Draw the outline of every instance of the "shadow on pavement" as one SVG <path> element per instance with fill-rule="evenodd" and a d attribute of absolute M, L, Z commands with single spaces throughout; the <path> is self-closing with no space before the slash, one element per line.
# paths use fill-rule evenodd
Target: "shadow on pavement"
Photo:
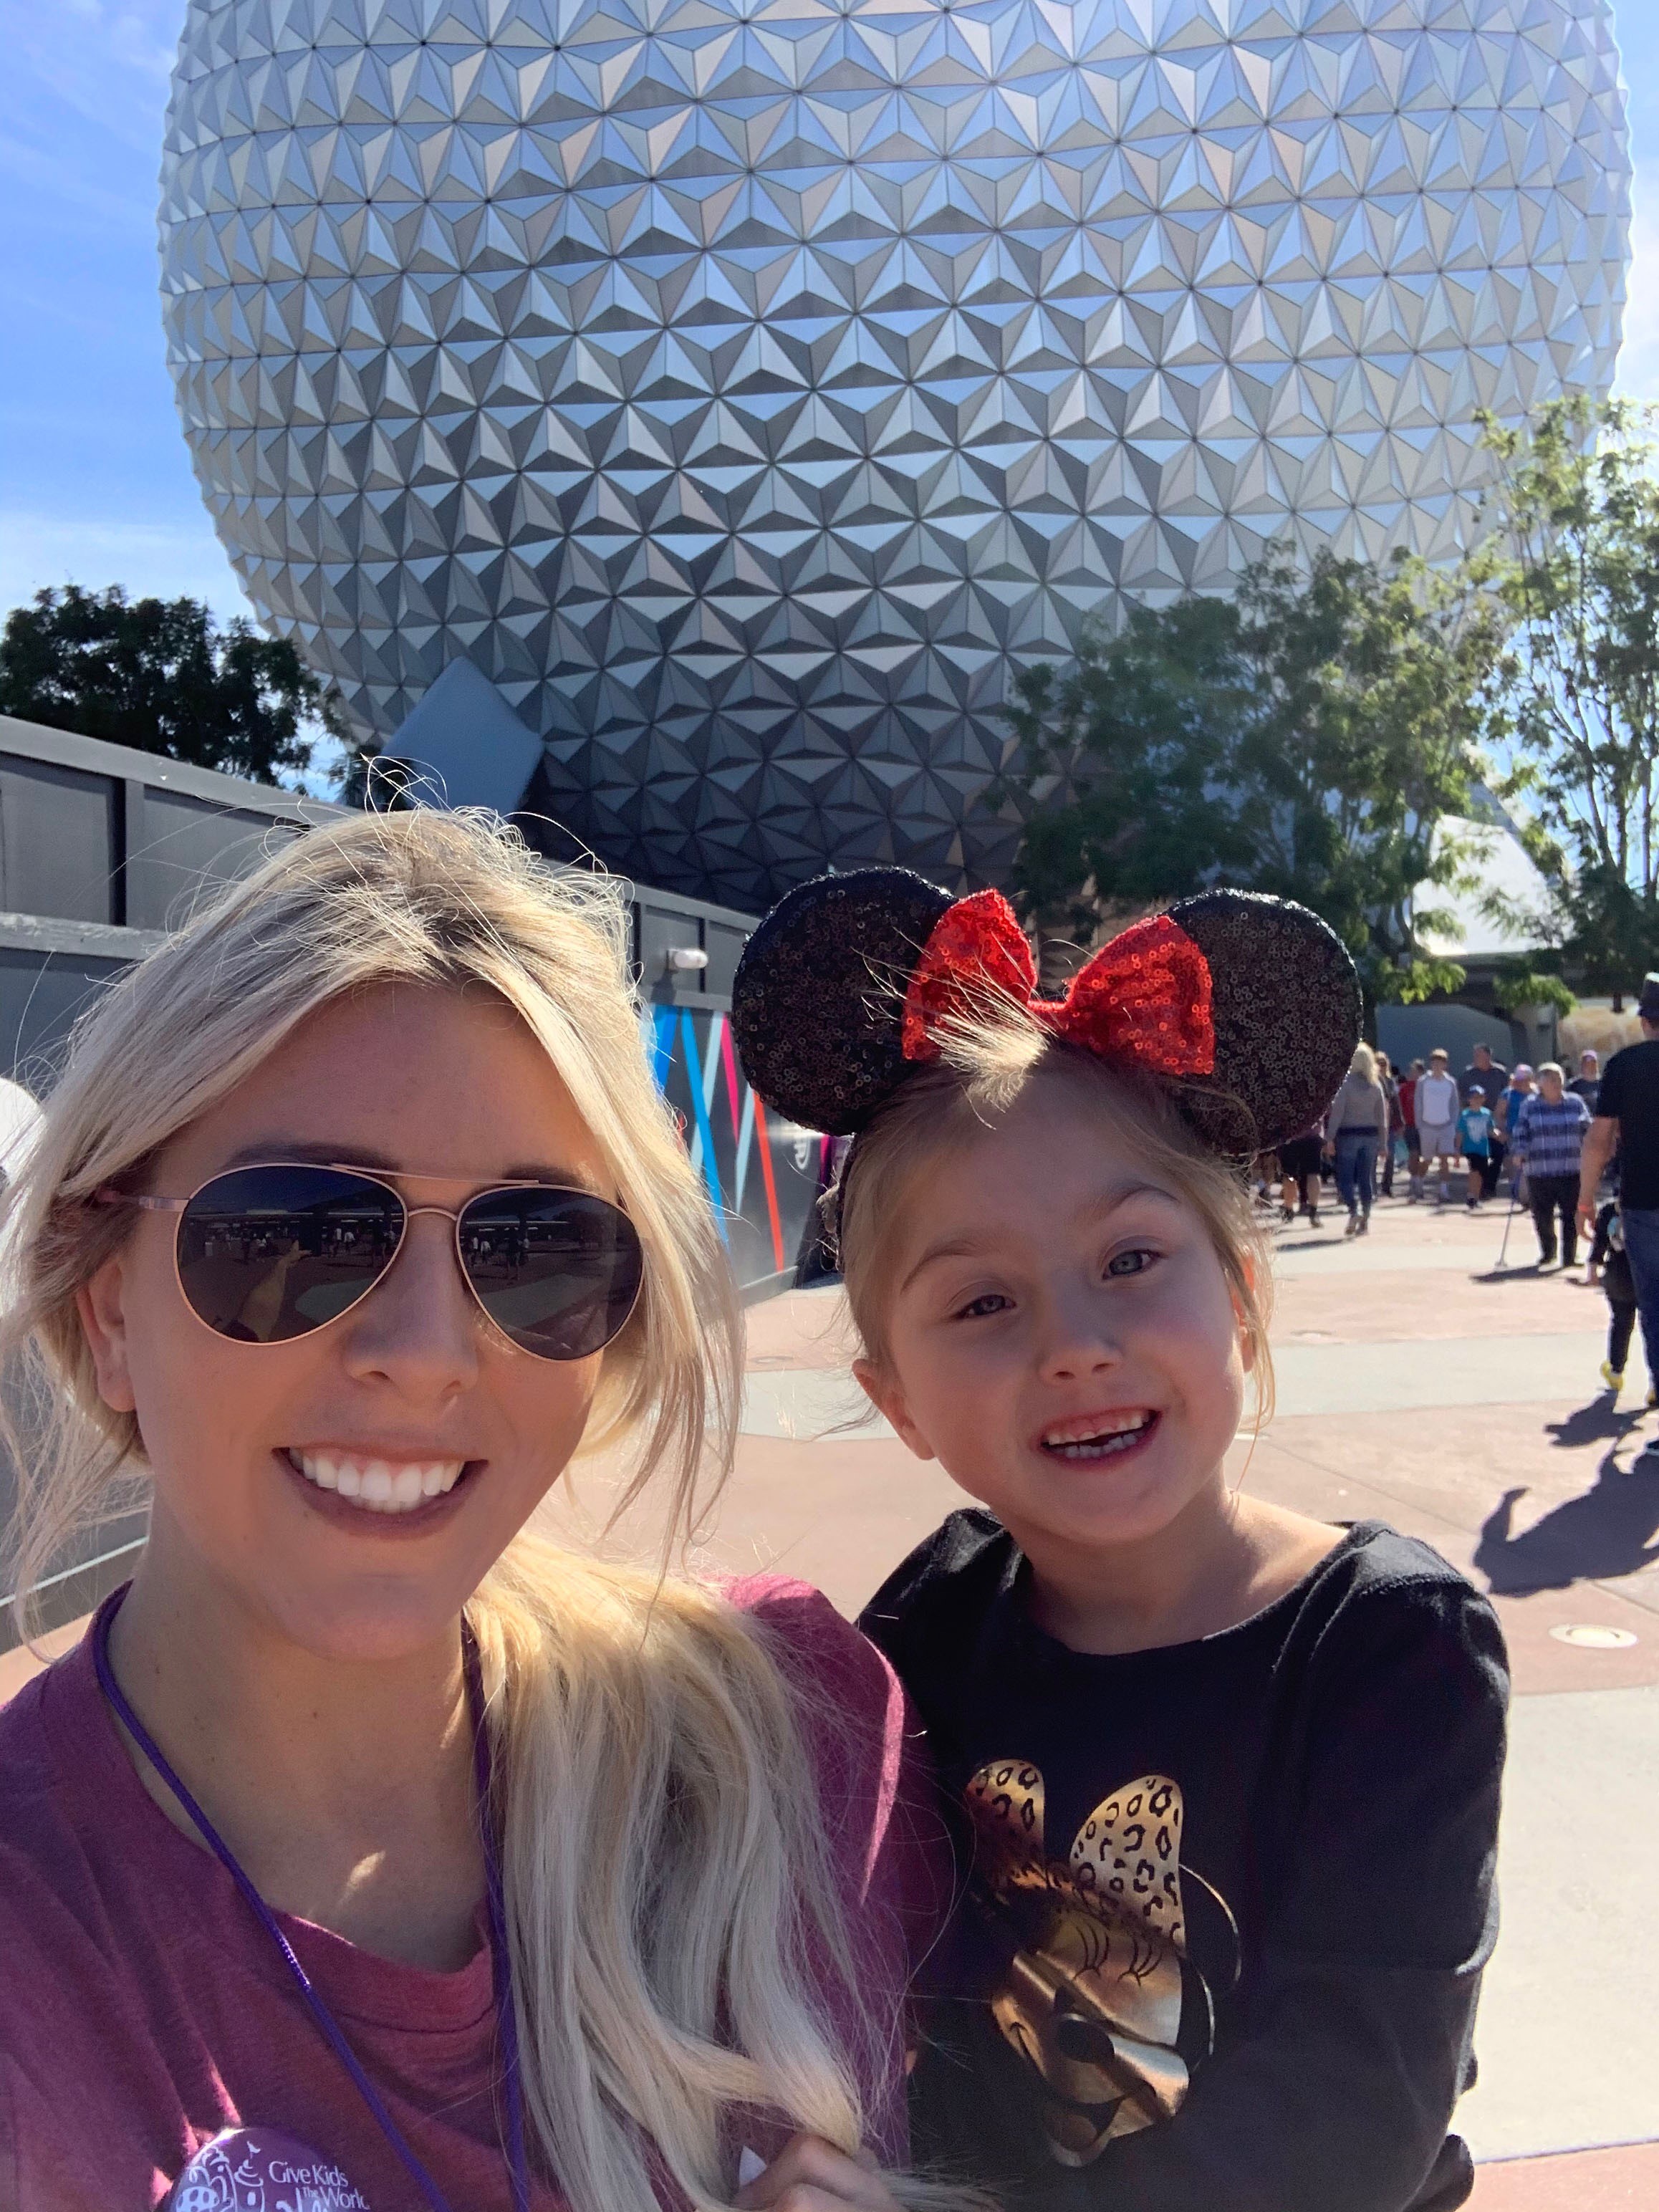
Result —
<path fill-rule="evenodd" d="M 1572 1412 L 1561 1421 L 1545 1423 L 1544 1433 L 1552 1437 L 1557 1448 L 1571 1449 L 1601 1441 L 1619 1441 L 1626 1436 L 1638 1423 L 1642 1414 L 1635 1407 L 1621 1412 L 1610 1393 L 1601 1395 L 1589 1404 Z"/>
<path fill-rule="evenodd" d="M 1617 1578 L 1659 1562 L 1659 1454 L 1639 1456 L 1626 1472 L 1610 1456 L 1604 1461 L 1593 1489 L 1557 1507 L 1516 1536 L 1510 1534 L 1516 1505 L 1527 1493 L 1524 1486 L 1509 1490 L 1484 1524 L 1473 1563 L 1493 1594 L 1519 1596 L 1548 1589 L 1565 1589 L 1579 1581 Z"/>

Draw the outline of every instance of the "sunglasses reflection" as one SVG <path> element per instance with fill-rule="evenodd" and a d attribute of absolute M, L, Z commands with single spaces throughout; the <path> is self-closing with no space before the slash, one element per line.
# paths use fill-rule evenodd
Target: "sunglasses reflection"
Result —
<path fill-rule="evenodd" d="M 180 1216 L 177 1247 L 180 1285 L 198 1316 L 230 1341 L 266 1344 L 292 1340 L 336 1321 L 368 1296 L 398 1258 L 412 1212 L 447 1209 L 409 1208 L 390 1187 L 326 1169 L 271 1166 L 231 1171 L 198 1191 Z M 457 1254 L 465 1278 L 484 1314 L 516 1344 L 543 1357 L 573 1359 L 602 1350 L 625 1325 L 638 1296 L 643 1269 L 637 1234 L 621 1210 L 588 1192 L 532 1185 L 482 1193 L 455 1217 Z"/>

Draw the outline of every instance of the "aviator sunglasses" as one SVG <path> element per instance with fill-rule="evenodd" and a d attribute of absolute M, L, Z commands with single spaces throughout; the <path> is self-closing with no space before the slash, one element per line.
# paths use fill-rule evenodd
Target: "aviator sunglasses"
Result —
<path fill-rule="evenodd" d="M 543 1359 L 572 1362 L 605 1350 L 626 1326 L 640 1294 L 644 1263 L 637 1230 L 622 1209 L 584 1188 L 513 1182 L 477 1193 L 459 1209 L 409 1205 L 382 1176 L 349 1166 L 276 1161 L 240 1167 L 214 1176 L 185 1198 L 130 1194 L 106 1186 L 97 1200 L 179 1216 L 174 1258 L 180 1289 L 190 1309 L 218 1335 L 249 1345 L 287 1342 L 331 1324 L 366 1298 L 393 1265 L 413 1215 L 438 1212 L 453 1223 L 457 1259 L 468 1287 L 489 1321 L 515 1346 Z"/>

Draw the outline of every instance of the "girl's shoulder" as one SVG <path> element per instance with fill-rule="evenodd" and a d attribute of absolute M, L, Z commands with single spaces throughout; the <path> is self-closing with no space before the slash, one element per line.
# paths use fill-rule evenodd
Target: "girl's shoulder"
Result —
<path fill-rule="evenodd" d="M 1500 1625 L 1491 1601 L 1428 1543 L 1375 1521 L 1352 1523 L 1337 1546 L 1268 1614 L 1284 1610 L 1285 1649 L 1300 1648 L 1323 1671 L 1363 1677 L 1381 1665 L 1387 1656 L 1429 1662 L 1485 1686 L 1501 1703 L 1507 1695 L 1507 1661 Z"/>
<path fill-rule="evenodd" d="M 859 1615 L 859 1628 L 884 1652 L 906 1684 L 913 1684 L 912 1664 L 925 1652 L 932 1652 L 947 1669 L 955 1664 L 954 1648 L 976 1640 L 980 1627 L 1002 1604 L 1014 1588 L 1023 1558 L 1012 1537 L 994 1515 L 978 1507 L 955 1510 L 894 1569 Z"/>
<path fill-rule="evenodd" d="M 1508 1672 L 1501 1631 L 1492 1603 L 1431 1546 L 1376 1521 L 1346 1527 L 1338 1542 L 1291 1588 L 1238 1626 L 1200 1641 L 1104 1658 L 1063 1655 L 1092 1672 L 1207 1669 L 1231 1662 L 1249 1645 L 1285 1685 L 1372 1686 L 1390 1671 L 1403 1679 L 1437 1668 L 1460 1680 L 1470 1695 L 1504 1702 Z M 1022 1557 L 1008 1532 L 988 1512 L 973 1509 L 954 1513 L 896 1569 L 861 1614 L 860 1626 L 883 1649 L 926 1711 L 928 1683 L 962 1682 L 981 1663 L 1000 1668 L 1007 1635 L 1019 1645 L 1060 1650 L 1027 1622 L 1015 1596 Z"/>

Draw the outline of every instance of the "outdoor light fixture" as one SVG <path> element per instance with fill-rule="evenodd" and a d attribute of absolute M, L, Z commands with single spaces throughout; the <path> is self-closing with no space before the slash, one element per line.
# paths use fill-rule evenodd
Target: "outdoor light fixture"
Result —
<path fill-rule="evenodd" d="M 674 947 L 667 951 L 666 965 L 670 971 L 699 971 L 707 969 L 709 957 L 705 950 L 695 947 Z"/>

